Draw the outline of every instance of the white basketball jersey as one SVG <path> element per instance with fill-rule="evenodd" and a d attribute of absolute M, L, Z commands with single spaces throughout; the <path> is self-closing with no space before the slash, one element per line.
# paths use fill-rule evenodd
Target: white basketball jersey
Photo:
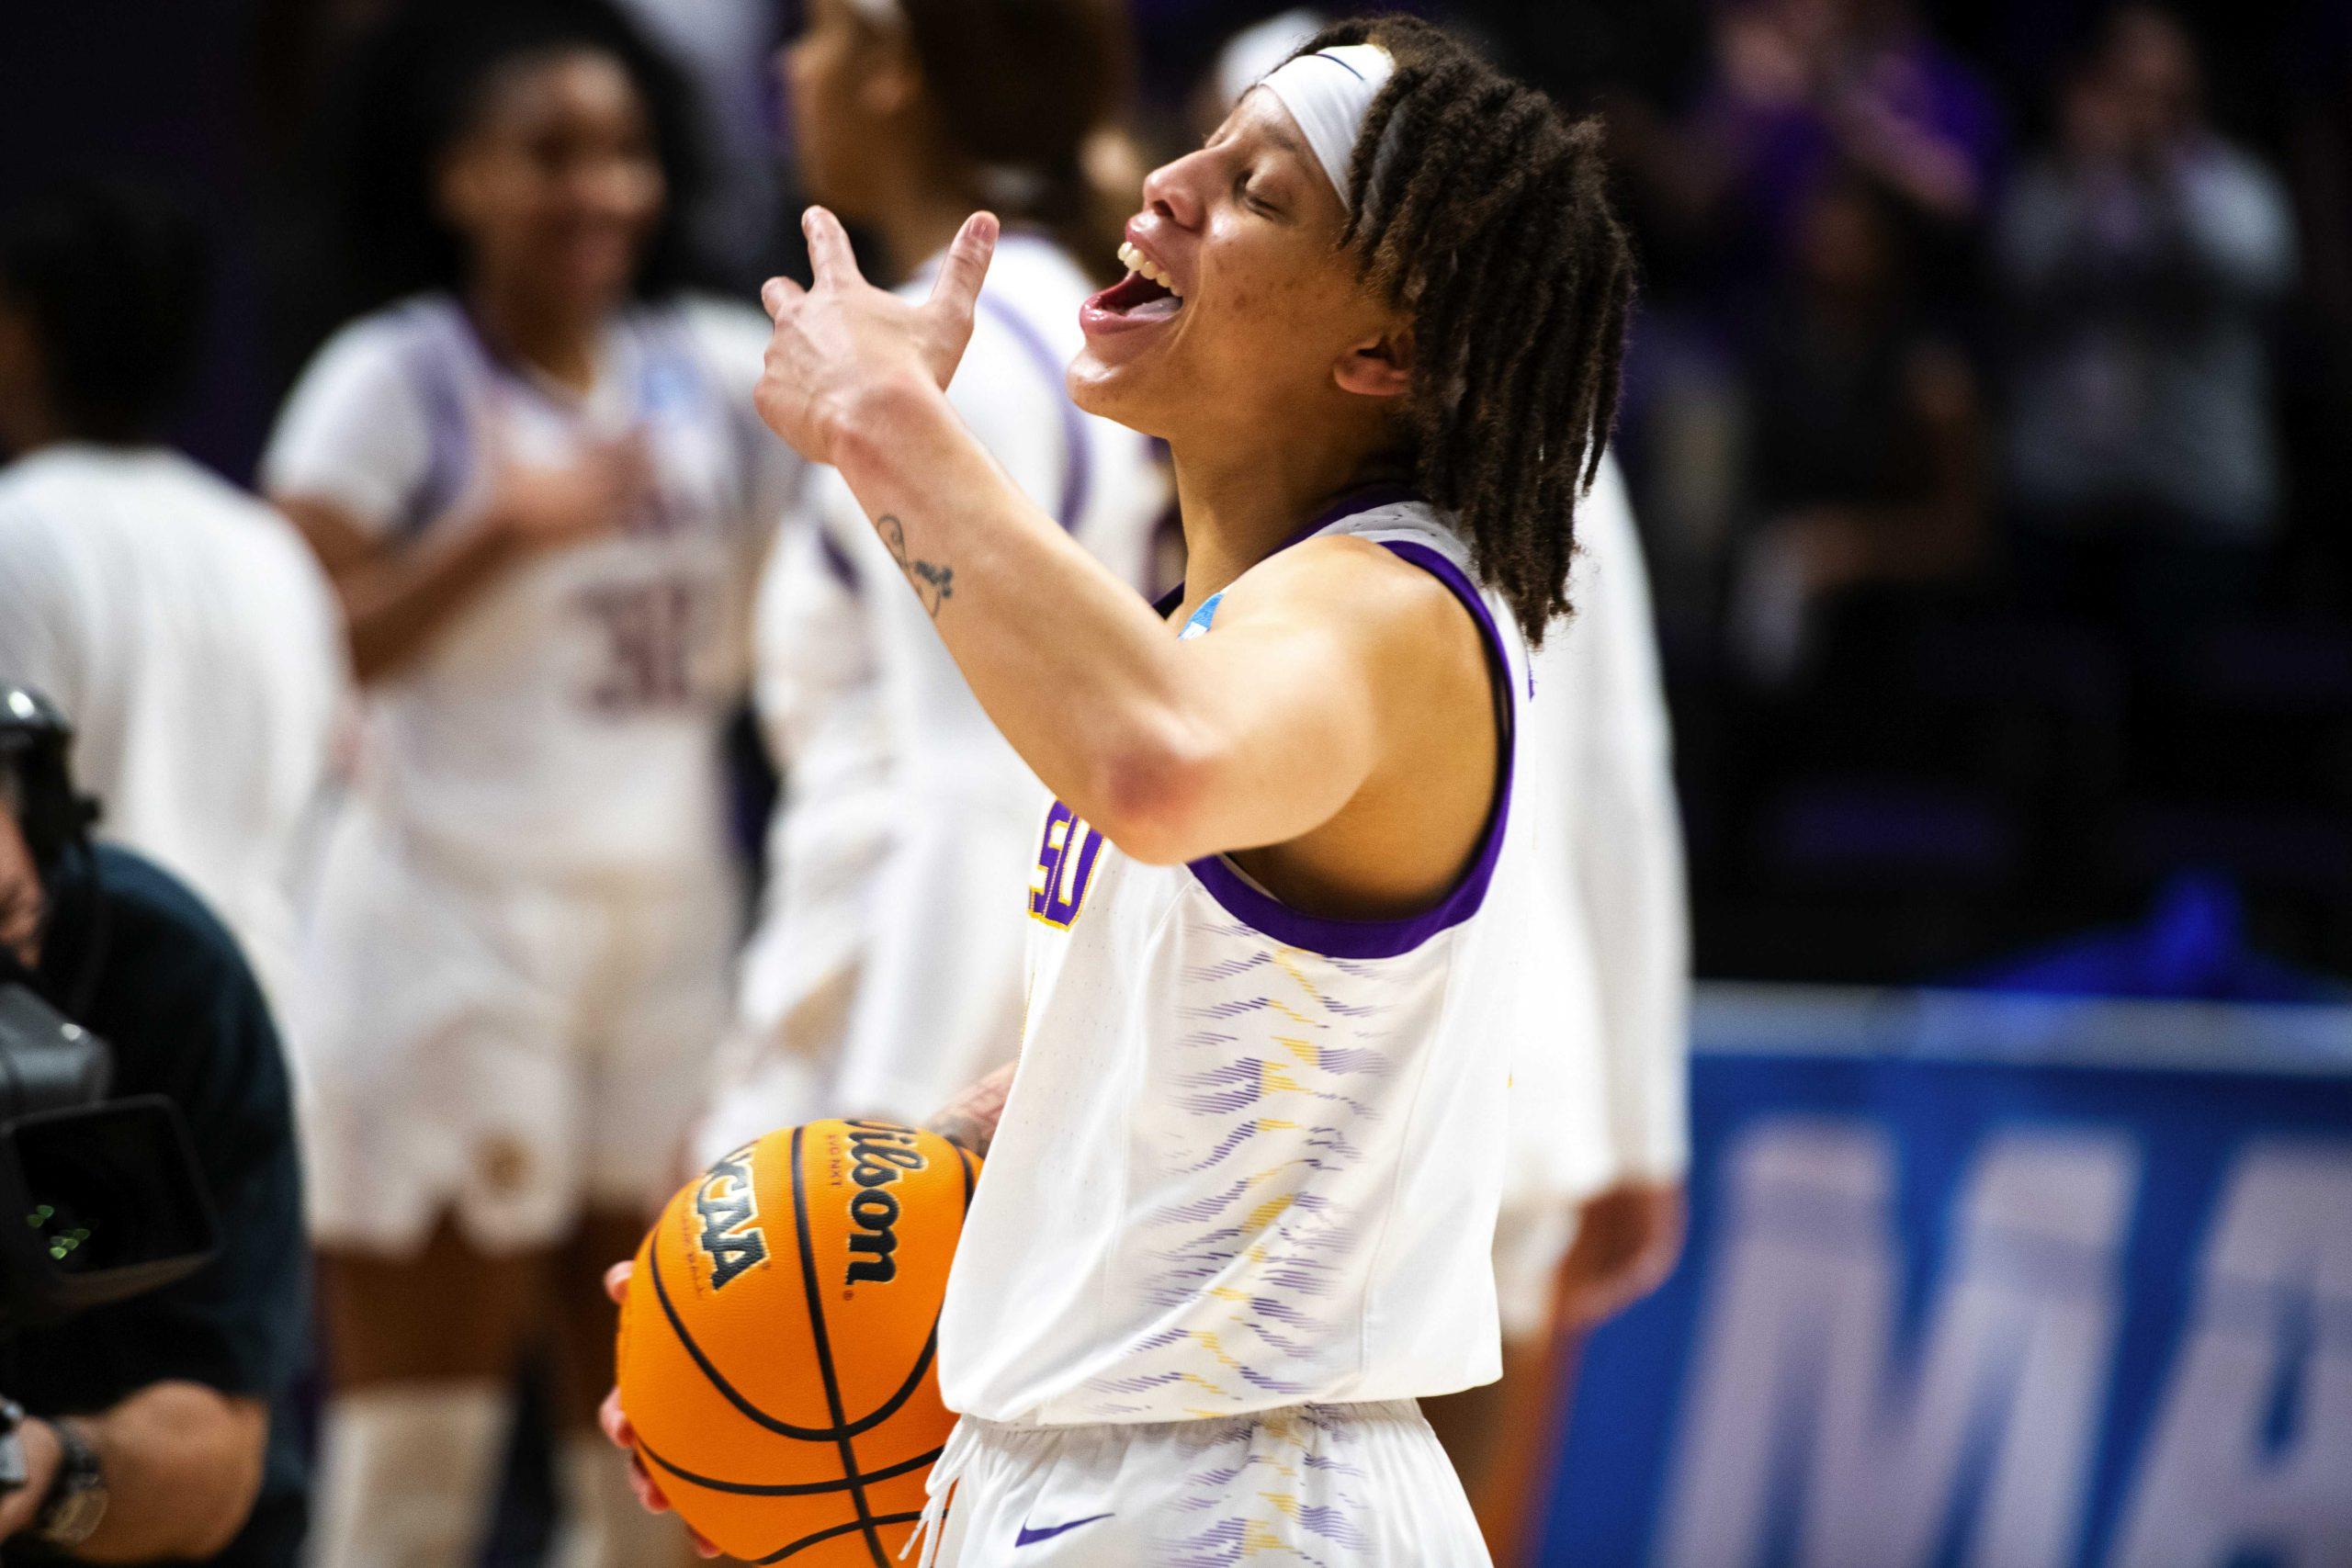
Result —
<path fill-rule="evenodd" d="M 64 446 L 36 451 L 0 475 L 0 676 L 46 692 L 76 727 L 74 765 L 79 783 L 104 804 L 99 834 L 136 848 L 187 881 L 236 933 L 275 1003 L 284 1003 L 293 964 L 298 865 L 347 698 L 340 609 L 311 551 L 281 515 L 175 453 L 159 449 Z"/>
<path fill-rule="evenodd" d="M 327 346 L 299 385 L 264 463 L 272 494 L 327 500 L 380 536 L 413 541 L 477 525 L 486 496 L 489 444 L 502 441 L 522 464 L 560 464 L 593 440 L 635 430 L 648 442 L 656 472 L 655 494 L 611 536 L 548 553 L 507 571 L 459 612 L 415 660 L 371 686 L 359 796 L 412 837 L 474 867 L 557 877 L 673 875 L 708 863 L 720 843 L 719 726 L 748 678 L 748 599 L 759 556 L 797 467 L 758 423 L 751 402 L 766 332 L 756 314 L 707 305 L 638 306 L 616 317 L 605 333 L 594 391 L 578 398 L 495 359 L 453 299 L 427 296 L 354 323 Z"/>
<path fill-rule="evenodd" d="M 1525 650 L 1510 615 L 1473 584 L 1466 545 L 1429 505 L 1393 489 L 1347 498 L 1304 535 L 1347 534 L 1379 544 L 1438 576 L 1476 615 L 1494 661 L 1506 759 L 1493 814 L 1470 870 L 1443 901 L 1412 919 L 1352 920 L 1309 918 L 1269 896 L 1221 855 L 1170 868 L 1134 862 L 1059 804 L 1049 811 L 1031 886 L 1031 988 L 1021 1064 L 951 1276 L 939 1334 L 942 1387 L 951 1408 L 990 1420 L 1066 1424 L 1205 1418 L 1298 1404 L 1373 1401 L 1446 1393 L 1498 1376 L 1497 1311 L 1488 1252 L 1502 1181 L 1503 1130 L 1528 892 L 1511 839 L 1516 716 L 1526 683 Z M 1214 635 L 1214 596 L 1181 635 Z"/>
<path fill-rule="evenodd" d="M 1540 1206 L 1578 1201 L 1621 1180 L 1674 1179 L 1687 1168 L 1688 911 L 1667 709 L 1643 556 L 1623 478 L 1611 457 L 1576 513 L 1577 556 L 1569 586 L 1574 613 L 1553 626 L 1532 662 L 1532 694 L 1521 732 L 1527 803 L 1520 848 L 1529 858 L 1538 899 L 1533 950 L 1542 953 L 1546 984 L 1525 997 L 1530 1011 L 1513 1073 L 1514 1127 L 1508 1201 Z"/>

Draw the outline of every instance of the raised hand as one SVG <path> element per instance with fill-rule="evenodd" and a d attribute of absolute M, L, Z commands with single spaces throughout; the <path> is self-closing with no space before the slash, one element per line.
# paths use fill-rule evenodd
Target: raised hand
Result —
<path fill-rule="evenodd" d="M 922 383 L 944 390 L 969 342 L 976 302 L 998 237 L 997 220 L 986 212 L 972 215 L 949 248 L 929 299 L 914 305 L 864 280 L 840 221 L 823 208 L 810 208 L 802 220 L 814 267 L 814 286 L 805 290 L 786 278 L 770 279 L 761 296 L 775 326 L 756 394 L 757 410 L 772 430 L 813 461 L 833 463 L 838 441 L 876 395 Z"/>

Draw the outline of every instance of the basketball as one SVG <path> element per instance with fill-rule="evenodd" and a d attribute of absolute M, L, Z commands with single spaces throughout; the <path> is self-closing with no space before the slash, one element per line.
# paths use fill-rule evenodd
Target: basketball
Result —
<path fill-rule="evenodd" d="M 937 1392 L 934 1330 L 978 1162 L 941 1136 L 889 1122 L 824 1121 L 773 1133 L 720 1158 L 672 1199 L 639 1251 L 618 1328 L 617 1382 L 642 1461 L 684 1521 L 733 1558 L 811 1568 L 894 1563 L 923 1507 L 926 1478 L 955 1421 Z"/>

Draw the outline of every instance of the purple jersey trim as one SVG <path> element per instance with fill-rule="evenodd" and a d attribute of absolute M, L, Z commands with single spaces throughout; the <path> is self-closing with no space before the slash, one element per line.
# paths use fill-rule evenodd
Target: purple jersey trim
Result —
<path fill-rule="evenodd" d="M 1515 737 L 1507 649 L 1492 614 L 1474 583 L 1450 558 L 1428 546 L 1411 540 L 1378 540 L 1389 551 L 1434 575 L 1472 612 L 1487 652 L 1500 728 L 1500 784 L 1476 853 L 1459 882 L 1438 904 L 1414 917 L 1371 920 L 1313 916 L 1295 909 L 1250 884 L 1221 855 L 1189 862 L 1190 871 L 1226 911 L 1257 931 L 1285 944 L 1334 958 L 1374 959 L 1401 955 L 1475 915 L 1481 907 L 1498 861 L 1509 817 Z M 1344 515 L 1371 508 L 1360 503 Z"/>
<path fill-rule="evenodd" d="M 429 302 L 420 302 L 408 312 L 409 335 L 402 348 L 410 380 L 425 417 L 427 452 L 424 470 L 395 528 L 397 537 L 412 541 L 441 518 L 456 502 L 471 462 L 470 439 L 465 414 L 465 400 L 451 356 L 435 351 L 435 331 L 457 332 Z"/>
<path fill-rule="evenodd" d="M 1347 491 L 1334 499 L 1321 513 L 1277 548 L 1276 553 L 1306 541 L 1342 520 L 1385 506 L 1418 502 L 1423 498 L 1410 486 L 1396 482 L 1377 482 Z"/>
<path fill-rule="evenodd" d="M 820 558 L 831 576 L 845 589 L 854 593 L 860 592 L 860 579 L 855 564 L 824 526 L 820 523 L 817 527 Z"/>
<path fill-rule="evenodd" d="M 990 317 L 1004 326 L 1014 337 L 1050 388 L 1060 415 L 1066 456 L 1065 471 L 1057 520 L 1066 533 L 1074 533 L 1084 513 L 1091 485 L 1091 465 L 1082 417 L 1069 397 L 1065 367 L 1035 326 L 1009 306 L 983 293 L 978 302 Z"/>

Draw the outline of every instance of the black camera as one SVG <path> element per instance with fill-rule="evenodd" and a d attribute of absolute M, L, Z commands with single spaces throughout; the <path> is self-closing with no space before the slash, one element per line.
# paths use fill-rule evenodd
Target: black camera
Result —
<path fill-rule="evenodd" d="M 113 1055 L 106 1043 L 51 1006 L 12 955 L 0 950 L 0 1334 L 44 1325 L 173 1282 L 204 1266 L 217 1251 L 219 1225 L 178 1108 L 158 1095 L 109 1100 Z M 74 793 L 65 760 L 73 731 L 52 706 L 35 694 L 0 682 L 0 797 L 21 830 L 45 889 L 77 852 L 96 872 L 86 839 L 94 811 Z M 93 877 L 87 907 L 77 913 L 102 925 L 83 976 L 85 987 L 96 975 L 105 910 Z M 68 1005 L 86 1008 L 85 994 Z"/>

